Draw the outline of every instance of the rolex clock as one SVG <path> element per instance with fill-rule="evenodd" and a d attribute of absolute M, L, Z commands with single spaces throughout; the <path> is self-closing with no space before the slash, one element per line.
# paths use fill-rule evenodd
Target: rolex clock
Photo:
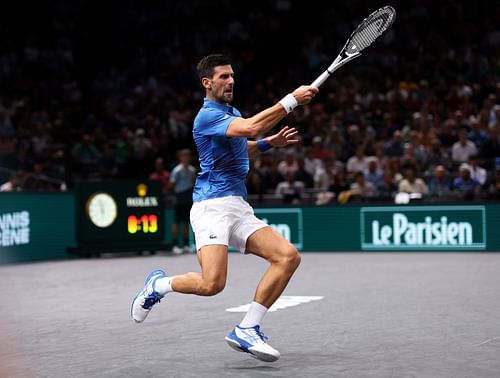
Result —
<path fill-rule="evenodd" d="M 105 228 L 111 226 L 117 217 L 117 205 L 114 199 L 110 194 L 103 192 L 95 192 L 88 198 L 85 209 L 87 215 L 91 222 L 96 226 L 100 228 Z"/>
<path fill-rule="evenodd" d="M 82 254 L 98 254 L 102 252 L 152 251 L 164 248 L 165 230 L 163 200 L 160 182 L 147 180 L 112 180 L 114 181 L 80 182 L 75 187 L 76 238 L 78 245 L 73 251 L 82 251 Z"/>

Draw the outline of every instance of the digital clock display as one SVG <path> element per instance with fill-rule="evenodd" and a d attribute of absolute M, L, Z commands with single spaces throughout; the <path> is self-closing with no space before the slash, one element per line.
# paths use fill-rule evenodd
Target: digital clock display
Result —
<path fill-rule="evenodd" d="M 112 180 L 114 181 L 80 182 L 76 188 L 75 199 L 78 207 L 77 242 L 83 248 L 93 251 L 100 249 L 112 250 L 140 250 L 164 248 L 163 244 L 165 239 L 165 213 L 160 182 L 147 180 Z"/>
<path fill-rule="evenodd" d="M 128 220 L 128 234 L 135 234 L 139 232 L 146 233 L 154 233 L 158 232 L 158 219 L 157 215 L 153 214 L 146 215 L 139 216 L 133 215 L 129 215 Z"/>

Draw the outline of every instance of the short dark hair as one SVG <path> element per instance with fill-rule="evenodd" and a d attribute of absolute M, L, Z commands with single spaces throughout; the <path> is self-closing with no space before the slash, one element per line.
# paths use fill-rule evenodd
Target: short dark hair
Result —
<path fill-rule="evenodd" d="M 218 66 L 229 65 L 231 64 L 230 58 L 226 55 L 222 54 L 211 54 L 206 56 L 200 60 L 197 66 L 198 75 L 200 80 L 204 77 L 212 78 L 214 72 L 214 68 Z"/>

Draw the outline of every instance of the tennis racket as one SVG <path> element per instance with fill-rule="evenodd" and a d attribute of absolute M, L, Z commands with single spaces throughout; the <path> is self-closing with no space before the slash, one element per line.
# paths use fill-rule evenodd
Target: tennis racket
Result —
<path fill-rule="evenodd" d="M 393 24 L 396 14 L 395 8 L 389 6 L 385 6 L 372 13 L 360 23 L 350 36 L 338 56 L 333 62 L 311 85 L 312 86 L 319 88 L 330 75 L 336 70 L 348 62 L 361 55 L 362 51 L 369 46 L 385 32 Z"/>

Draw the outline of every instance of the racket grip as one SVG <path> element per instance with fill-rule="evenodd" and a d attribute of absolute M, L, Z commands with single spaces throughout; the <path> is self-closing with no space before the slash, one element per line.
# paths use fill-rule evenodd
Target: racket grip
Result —
<path fill-rule="evenodd" d="M 330 74 L 326 69 L 321 75 L 317 77 L 311 85 L 312 86 L 318 88 L 323 84 L 330 75 Z"/>

